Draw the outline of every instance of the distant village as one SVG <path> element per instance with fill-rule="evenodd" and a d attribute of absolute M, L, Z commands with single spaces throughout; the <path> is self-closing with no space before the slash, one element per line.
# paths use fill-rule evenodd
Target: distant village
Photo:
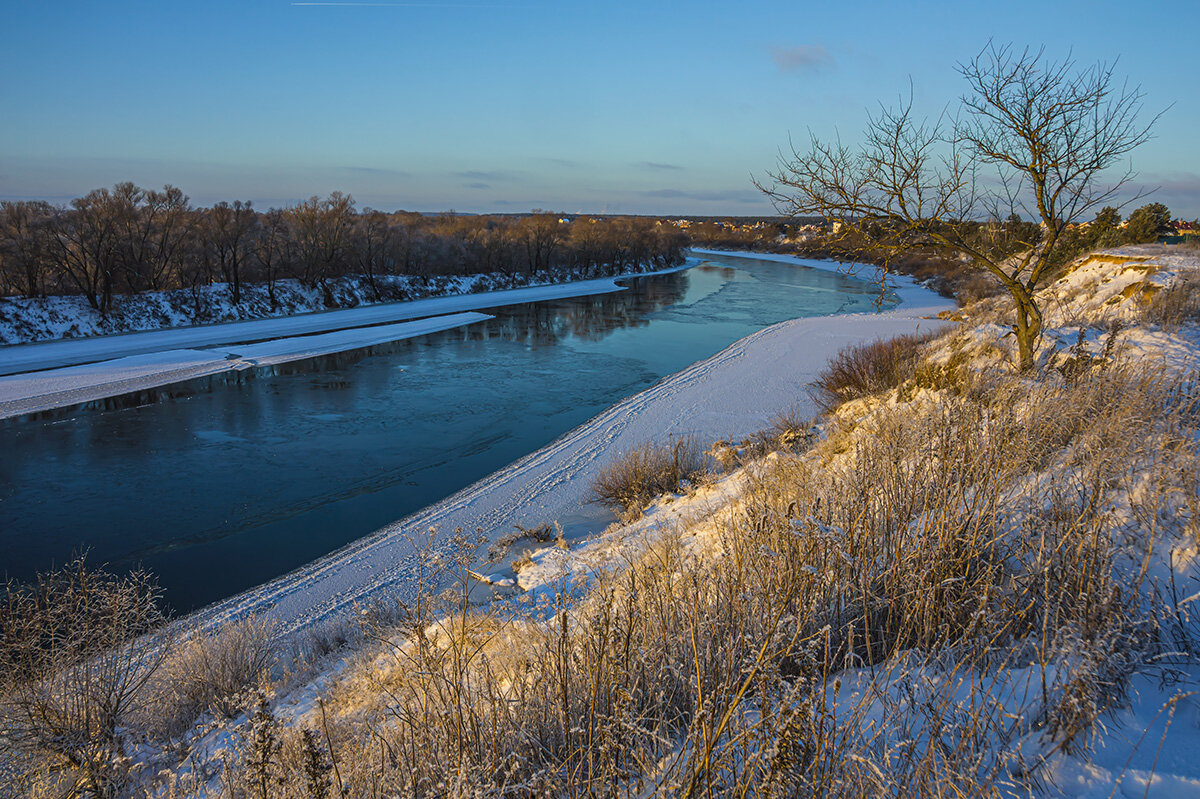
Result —
<path fill-rule="evenodd" d="M 789 221 L 781 219 L 745 219 L 680 218 L 665 221 L 693 235 L 700 233 L 699 239 L 710 238 L 714 234 L 732 237 L 744 237 L 761 239 L 773 229 L 776 233 L 776 241 L 781 244 L 800 243 L 821 238 L 831 233 L 837 233 L 841 223 L 827 223 L 822 220 L 809 219 Z M 1200 221 L 1172 220 L 1160 234 L 1158 242 L 1168 244 L 1184 243 L 1190 239 L 1200 240 Z M 1085 230 L 1092 226 L 1092 220 L 1068 225 L 1066 230 Z M 1116 227 L 1123 230 L 1128 224 L 1129 219 L 1124 219 Z"/>

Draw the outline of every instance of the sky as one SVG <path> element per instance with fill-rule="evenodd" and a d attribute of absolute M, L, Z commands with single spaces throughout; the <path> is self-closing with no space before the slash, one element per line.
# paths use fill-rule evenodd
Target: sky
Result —
<path fill-rule="evenodd" d="M 919 109 L 936 115 L 965 89 L 956 67 L 992 41 L 1042 47 L 1055 59 L 1070 55 L 1083 63 L 1117 60 L 1117 73 L 1145 90 L 1146 120 L 1161 110 L 1154 139 L 1132 154 L 1139 184 L 1187 220 L 1200 216 L 1200 94 L 1194 88 L 1200 72 L 1200 1 L 1160 2 L 1142 9 L 1128 0 L 964 2 L 659 1 L 491 0 L 323 3 L 282 0 L 0 0 L 0 199 L 39 198 L 58 203 L 125 179 L 146 187 L 179 186 L 198 205 L 242 198 L 263 209 L 338 190 L 352 194 L 362 209 L 520 213 L 536 208 L 572 213 L 765 214 L 773 209 L 751 182 L 771 169 L 790 138 L 857 136 L 869 111 L 913 89 Z"/>

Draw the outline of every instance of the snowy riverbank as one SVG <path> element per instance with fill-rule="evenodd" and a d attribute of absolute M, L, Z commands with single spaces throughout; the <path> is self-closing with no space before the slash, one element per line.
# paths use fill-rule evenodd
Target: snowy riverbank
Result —
<path fill-rule="evenodd" d="M 143 392 L 176 383 L 227 373 L 259 368 L 382 344 L 470 324 L 488 317 L 477 309 L 623 291 L 615 277 L 568 283 L 438 297 L 288 317 L 34 343 L 0 348 L 0 419 L 89 404 L 112 397 Z M 694 258 L 667 273 L 696 266 Z"/>
<path fill-rule="evenodd" d="M 1200 769 L 1195 758 L 1200 678 L 1194 604 L 1199 597 L 1195 407 L 1199 258 L 1151 249 L 1130 249 L 1087 257 L 1043 293 L 1048 325 L 1035 381 L 1017 375 L 1004 297 L 966 308 L 962 326 L 929 344 L 912 376 L 891 389 L 848 401 L 823 420 L 813 446 L 770 454 L 684 495 L 660 497 L 641 518 L 567 549 L 545 544 L 520 568 L 520 602 L 431 624 L 427 659 L 408 628 L 349 657 L 278 699 L 276 714 L 295 730 L 329 716 L 353 725 L 436 684 L 417 668 L 439 669 L 442 651 L 468 652 L 475 665 L 452 672 L 483 708 L 496 690 L 503 713 L 557 706 L 555 675 L 575 668 L 587 696 L 631 695 L 649 704 L 672 684 L 698 711 L 673 737 L 659 738 L 633 770 L 639 796 L 672 793 L 697 759 L 728 784 L 807 785 L 821 778 L 855 796 L 895 785 L 901 794 L 944 795 L 947 785 L 982 795 L 1200 796 Z M 641 421 L 654 438 L 741 422 L 760 424 L 761 395 L 776 397 L 775 379 L 849 330 L 863 341 L 887 324 L 925 324 L 911 305 L 885 315 L 790 321 L 762 331 L 617 406 L 548 448 L 408 522 L 416 525 L 471 518 L 471 505 L 501 511 L 490 522 L 518 519 L 494 497 L 539 503 L 526 523 L 554 520 L 559 498 L 583 496 L 593 467 L 620 453 Z M 612 703 L 631 725 L 662 723 L 660 715 Z M 704 691 L 724 666 L 728 689 Z"/>
<path fill-rule="evenodd" d="M 299 571 L 183 620 L 152 691 L 155 713 L 131 726 L 122 751 L 158 796 L 225 796 L 271 769 L 296 790 L 329 772 L 345 795 L 431 786 L 430 794 L 566 795 L 604 784 L 617 796 L 681 795 L 701 777 L 716 795 L 1200 796 L 1197 744 L 1200 630 L 1191 607 L 1200 597 L 1200 454 L 1197 450 L 1196 354 L 1200 349 L 1200 259 L 1171 250 L 1102 252 L 1076 262 L 1041 293 L 1047 327 L 1034 374 L 1017 370 L 1008 300 L 997 296 L 960 309 L 940 336 L 911 337 L 847 351 L 827 370 L 823 359 L 845 344 L 926 328 L 950 304 L 901 281 L 893 289 L 905 303 L 889 312 L 793 320 L 767 328 L 623 401 L 544 448 L 452 497 Z M 797 410 L 791 421 L 739 448 L 715 447 L 711 471 L 666 490 L 647 467 L 620 478 L 661 493 L 597 535 L 585 502 L 591 477 L 633 445 L 687 435 L 709 440 L 749 434 L 779 410 Z M 471 556 L 473 524 L 494 540 L 517 525 L 566 521 L 567 539 L 495 554 L 517 577 L 491 579 Z M 819 369 L 834 400 L 812 426 L 804 421 L 806 384 Z M 479 574 L 503 594 L 500 602 L 470 602 Z M 434 544 L 414 554 L 409 536 Z M 468 540 L 447 541 L 461 524 Z"/>
<path fill-rule="evenodd" d="M 271 290 L 263 282 L 243 285 L 241 301 L 234 304 L 229 285 L 220 282 L 190 290 L 153 291 L 115 296 L 112 310 L 102 315 L 81 295 L 0 298 L 0 346 L 50 341 L 101 337 L 156 330 L 176 331 L 199 327 L 210 329 L 241 321 L 274 320 L 338 313 L 337 309 L 389 308 L 404 303 L 418 303 L 424 300 L 602 281 L 651 273 L 652 267 L 642 264 L 614 274 L 612 269 L 572 270 L 555 272 L 417 276 L 407 275 L 376 276 L 374 283 L 359 274 L 328 280 L 323 286 L 309 285 L 294 279 L 277 280 Z M 453 310 L 473 310 L 475 306 Z"/>

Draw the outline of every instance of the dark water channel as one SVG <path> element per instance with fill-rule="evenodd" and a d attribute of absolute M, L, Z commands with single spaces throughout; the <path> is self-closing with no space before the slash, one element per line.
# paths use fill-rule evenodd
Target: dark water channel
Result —
<path fill-rule="evenodd" d="M 79 412 L 61 420 L 0 426 L 0 573 L 23 580 L 86 549 L 91 562 L 121 569 L 140 563 L 157 574 L 173 607 L 185 611 L 259 584 L 426 506 L 538 448 L 623 398 L 765 326 L 788 318 L 872 309 L 876 287 L 829 272 L 723 256 L 685 272 L 623 281 L 631 290 L 613 294 L 494 308 L 492 320 L 229 385 L 179 399 L 124 410 Z"/>

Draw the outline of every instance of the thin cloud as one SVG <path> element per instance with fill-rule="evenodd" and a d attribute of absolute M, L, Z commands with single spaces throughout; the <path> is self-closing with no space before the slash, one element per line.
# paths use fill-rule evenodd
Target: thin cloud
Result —
<path fill-rule="evenodd" d="M 816 73 L 836 66 L 836 62 L 822 45 L 803 45 L 787 48 L 772 48 L 772 59 L 778 69 L 784 72 L 803 71 Z"/>
<path fill-rule="evenodd" d="M 486 183 L 480 182 L 474 182 L 465 184 L 466 188 L 478 190 L 486 190 L 491 188 L 491 185 Z"/>
<path fill-rule="evenodd" d="M 340 166 L 339 170 L 345 172 L 359 173 L 373 175 L 392 177 L 411 177 L 411 173 L 406 171 L 387 168 L 360 166 Z"/>
<path fill-rule="evenodd" d="M 1189 172 L 1180 172 L 1172 175 L 1144 174 L 1140 176 L 1135 187 L 1129 188 L 1140 188 L 1145 194 L 1141 199 L 1134 202 L 1131 207 L 1126 209 L 1126 213 L 1145 203 L 1162 202 L 1170 208 L 1175 218 L 1200 218 L 1200 175 Z"/>
<path fill-rule="evenodd" d="M 762 202 L 763 196 L 760 192 L 747 190 L 687 191 L 676 189 L 660 189 L 639 192 L 642 196 L 660 199 L 682 199 L 709 202 L 727 202 L 750 203 Z"/>
<path fill-rule="evenodd" d="M 638 167 L 648 169 L 664 171 L 683 171 L 684 167 L 678 165 L 666 163 L 648 161 L 644 161 L 637 164 Z"/>
<path fill-rule="evenodd" d="M 469 170 L 455 173 L 456 177 L 470 181 L 477 182 L 501 182 L 518 180 L 517 176 L 511 173 L 502 171 L 493 171 Z"/>

